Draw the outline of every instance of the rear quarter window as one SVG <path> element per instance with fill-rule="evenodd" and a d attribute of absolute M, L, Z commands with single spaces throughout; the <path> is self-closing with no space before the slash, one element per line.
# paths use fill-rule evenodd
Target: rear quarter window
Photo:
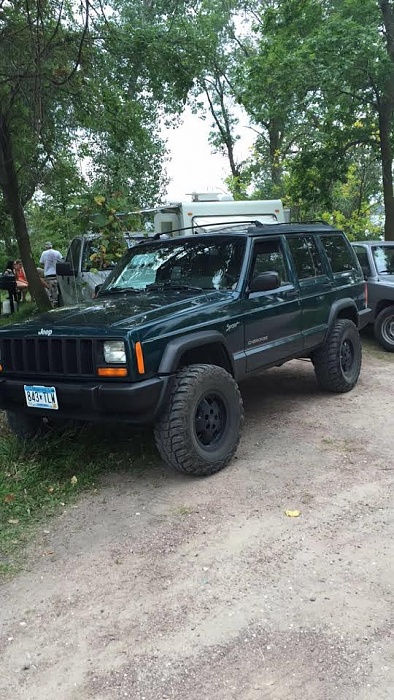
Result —
<path fill-rule="evenodd" d="M 325 235 L 320 237 L 321 242 L 328 258 L 331 268 L 333 274 L 338 273 L 356 270 L 359 271 L 359 267 L 356 256 L 351 247 L 343 236 L 339 234 L 334 234 L 332 235 Z"/>

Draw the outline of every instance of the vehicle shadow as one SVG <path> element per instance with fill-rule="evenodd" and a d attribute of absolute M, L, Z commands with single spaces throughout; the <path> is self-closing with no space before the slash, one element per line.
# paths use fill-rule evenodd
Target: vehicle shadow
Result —
<path fill-rule="evenodd" d="M 279 368 L 273 368 L 244 381 L 240 386 L 246 417 L 265 407 L 271 408 L 286 405 L 286 410 L 290 410 L 293 404 L 303 398 L 307 398 L 312 400 L 321 398 L 322 393 L 317 384 L 312 363 L 308 361 L 295 360 Z"/>

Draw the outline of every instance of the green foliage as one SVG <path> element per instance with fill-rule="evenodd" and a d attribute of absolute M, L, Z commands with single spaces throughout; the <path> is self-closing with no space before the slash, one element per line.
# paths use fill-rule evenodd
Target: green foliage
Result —
<path fill-rule="evenodd" d="M 136 210 L 161 201 L 168 181 L 165 169 L 167 154 L 161 134 L 162 124 L 177 126 L 178 116 L 189 98 L 195 111 L 209 114 L 213 125 L 209 139 L 213 150 L 226 155 L 230 167 L 226 183 L 235 198 L 280 197 L 302 211 L 347 210 L 346 216 L 359 215 L 359 210 L 335 204 L 338 188 L 347 182 L 349 168 L 358 161 L 358 150 L 367 151 L 371 160 L 382 163 L 382 108 L 388 105 L 388 122 L 392 130 L 394 97 L 394 60 L 382 29 L 381 3 L 371 0 L 286 0 L 243 3 L 238 0 L 160 0 L 154 3 L 143 0 L 111 0 L 106 18 L 98 1 L 89 2 L 86 32 L 75 3 L 50 0 L 43 15 L 39 0 L 5 4 L 0 8 L 0 118 L 6 118 L 11 134 L 20 198 L 26 214 L 34 258 L 41 253 L 43 241 L 49 239 L 62 251 L 70 239 L 92 224 L 82 213 L 99 194 L 110 200 L 114 191 L 120 194 L 116 212 Z M 242 115 L 234 105 L 242 107 L 256 133 L 254 149 L 247 160 L 236 157 Z M 10 225 L 10 211 L 0 197 L 1 253 L 17 255 L 16 240 Z M 365 197 L 365 207 L 378 200 L 382 184 L 381 174 Z"/>
<path fill-rule="evenodd" d="M 88 219 L 86 223 L 87 229 L 100 234 L 100 240 L 96 251 L 91 255 L 92 269 L 98 269 L 103 270 L 111 266 L 124 255 L 125 245 L 123 234 L 126 229 L 126 219 L 119 216 L 118 203 L 116 196 L 108 199 L 103 195 L 98 195 L 93 198 L 90 207 L 85 208 L 84 215 Z"/>

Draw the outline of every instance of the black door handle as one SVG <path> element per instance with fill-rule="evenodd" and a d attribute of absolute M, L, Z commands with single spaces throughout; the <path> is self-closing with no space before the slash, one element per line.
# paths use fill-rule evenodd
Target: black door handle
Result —
<path fill-rule="evenodd" d="M 295 289 L 291 289 L 293 290 L 289 290 L 283 293 L 284 298 L 290 299 L 299 297 L 299 292 Z"/>

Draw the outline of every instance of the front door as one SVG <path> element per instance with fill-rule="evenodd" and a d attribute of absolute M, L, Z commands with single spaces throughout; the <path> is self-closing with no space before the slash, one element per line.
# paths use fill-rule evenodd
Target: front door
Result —
<path fill-rule="evenodd" d="M 249 281 L 261 272 L 277 272 L 281 285 L 273 291 L 249 293 L 245 298 L 242 305 L 243 309 L 245 329 L 245 346 L 248 372 L 274 364 L 295 355 L 302 350 L 301 316 L 299 290 L 295 285 L 291 270 L 285 253 L 282 238 L 259 239 L 255 241 L 253 250 L 251 267 L 249 273 Z"/>
<path fill-rule="evenodd" d="M 65 261 L 70 264 L 75 274 L 74 275 L 58 277 L 58 284 L 63 306 L 72 305 L 80 301 L 80 266 L 82 247 L 82 239 L 78 237 L 71 242 Z"/>

